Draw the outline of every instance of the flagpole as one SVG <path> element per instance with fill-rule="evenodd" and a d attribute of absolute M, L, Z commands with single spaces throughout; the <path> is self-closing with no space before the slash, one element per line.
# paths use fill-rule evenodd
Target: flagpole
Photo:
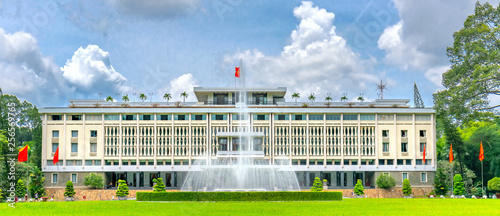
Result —
<path fill-rule="evenodd" d="M 484 195 L 485 194 L 484 187 L 484 182 L 483 167 L 483 162 L 481 159 L 481 166 L 482 180 L 481 184 L 482 186 L 482 194 Z"/>
<path fill-rule="evenodd" d="M 26 146 L 28 146 L 27 149 L 27 182 L 26 191 L 25 191 L 29 198 L 29 192 L 28 194 L 29 188 L 28 190 L 29 186 L 29 145 Z M 26 203 L 26 200 L 25 201 Z"/>

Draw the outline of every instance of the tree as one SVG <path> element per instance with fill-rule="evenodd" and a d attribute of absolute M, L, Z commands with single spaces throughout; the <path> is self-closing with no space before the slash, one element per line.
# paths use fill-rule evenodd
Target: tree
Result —
<path fill-rule="evenodd" d="M 313 94 L 312 92 L 308 98 L 311 102 L 314 102 L 316 98 L 314 95 L 314 92 Z"/>
<path fill-rule="evenodd" d="M 295 103 L 297 103 L 297 99 L 300 98 L 300 93 L 293 93 L 292 95 L 292 99 L 295 99 Z"/>
<path fill-rule="evenodd" d="M 118 181 L 119 185 L 116 192 L 116 196 L 120 197 L 124 197 L 129 195 L 129 189 L 125 181 L 126 180 L 120 180 Z"/>
<path fill-rule="evenodd" d="M 170 93 L 165 93 L 163 97 L 163 98 L 167 100 L 168 103 L 169 101 L 172 97 Z"/>
<path fill-rule="evenodd" d="M 139 97 L 143 102 L 147 99 L 147 96 L 143 93 L 141 93 Z"/>
<path fill-rule="evenodd" d="M 342 96 L 340 100 L 342 101 L 346 101 L 349 99 L 345 96 L 346 95 Z"/>
<path fill-rule="evenodd" d="M 330 96 L 327 96 L 325 99 L 325 101 L 330 102 L 333 100 Z"/>
<path fill-rule="evenodd" d="M 125 94 L 122 98 L 122 101 L 126 103 L 127 102 L 129 102 L 129 98 L 127 93 L 126 96 Z"/>
<path fill-rule="evenodd" d="M 364 100 L 365 99 L 361 96 L 360 95 L 357 99 L 358 101 L 363 102 Z"/>
<path fill-rule="evenodd" d="M 323 186 L 321 181 L 319 177 L 316 177 L 314 180 L 313 186 L 311 187 L 311 191 L 318 191 L 318 192 L 323 190 Z"/>
<path fill-rule="evenodd" d="M 85 186 L 89 186 L 94 189 L 101 188 L 105 187 L 104 186 L 104 181 L 102 176 L 94 173 L 92 173 L 90 174 L 85 176 L 84 183 Z"/>
<path fill-rule="evenodd" d="M 403 180 L 403 184 L 402 191 L 405 196 L 410 196 L 412 194 L 412 190 L 411 185 L 409 179 L 407 179 L 407 178 Z"/>
<path fill-rule="evenodd" d="M 184 104 L 185 102 L 185 101 L 188 96 L 189 95 L 185 92 L 182 92 L 180 96 L 184 98 Z"/>
<path fill-rule="evenodd" d="M 446 184 L 446 176 L 444 173 L 442 168 L 440 167 L 438 167 L 436 173 L 436 175 L 434 181 L 434 189 L 437 195 L 445 195 L 448 189 L 448 187 Z"/>
<path fill-rule="evenodd" d="M 396 184 L 396 180 L 391 176 L 387 174 L 382 174 L 378 176 L 376 180 L 376 185 L 381 188 L 386 189 L 390 189 L 390 188 L 395 186 Z"/>
<path fill-rule="evenodd" d="M 354 192 L 357 196 L 364 195 L 364 188 L 362 182 L 362 180 L 360 179 L 358 179 L 356 184 L 354 188 Z"/>
<path fill-rule="evenodd" d="M 66 186 L 64 194 L 65 197 L 72 197 L 77 193 L 74 190 L 73 185 L 74 184 L 70 181 L 69 180 L 66 184 Z"/>
<path fill-rule="evenodd" d="M 107 98 L 106 96 L 106 101 L 109 102 L 113 102 L 114 99 L 110 96 L 108 96 Z"/>
<path fill-rule="evenodd" d="M 438 167 L 442 169 L 443 173 L 445 176 L 443 180 L 446 184 L 446 188 L 453 188 L 454 182 L 453 183 L 453 178 L 455 174 L 460 173 L 460 166 L 459 162 L 455 161 L 454 160 L 451 164 L 446 160 L 444 161 L 438 161 L 437 166 Z M 464 175 L 462 176 L 462 180 L 464 183 L 464 187 L 466 192 L 469 193 L 472 188 L 474 187 L 473 180 L 476 176 L 474 172 L 464 166 Z"/>
<path fill-rule="evenodd" d="M 39 168 L 35 166 L 30 173 L 30 178 L 29 191 L 32 198 L 36 193 L 41 194 L 45 194 L 44 184 L 45 178 Z"/>
<path fill-rule="evenodd" d="M 19 179 L 16 185 L 15 193 L 17 197 L 25 197 L 23 196 L 27 193 L 26 189 L 26 186 L 25 186 L 23 181 L 20 179 Z"/>
<path fill-rule="evenodd" d="M 465 189 L 463 180 L 461 175 L 460 174 L 456 174 L 453 179 L 454 183 L 454 187 L 453 194 L 456 195 L 464 195 L 465 193 Z"/>
<path fill-rule="evenodd" d="M 165 192 L 165 186 L 163 182 L 162 178 L 156 178 L 158 179 L 153 179 L 153 182 L 156 183 L 153 187 L 155 189 L 152 191 L 157 192 Z"/>
<path fill-rule="evenodd" d="M 500 104 L 490 104 L 489 96 L 500 96 L 500 48 L 499 43 L 500 37 L 498 33 L 500 18 L 500 12 L 499 8 L 494 8 L 488 3 L 481 4 L 477 2 L 475 8 L 475 13 L 469 16 L 464 23 L 464 27 L 453 34 L 454 38 L 453 46 L 447 48 L 447 54 L 451 63 L 451 68 L 443 74 L 443 79 L 442 83 L 446 89 L 434 94 L 434 104 L 437 109 L 441 109 L 448 110 L 453 119 L 460 123 L 480 119 L 487 119 L 493 116 L 493 108 L 500 106 Z"/>
<path fill-rule="evenodd" d="M 487 184 L 488 190 L 489 190 L 496 193 L 500 193 L 500 177 L 497 177 L 490 179 Z"/>

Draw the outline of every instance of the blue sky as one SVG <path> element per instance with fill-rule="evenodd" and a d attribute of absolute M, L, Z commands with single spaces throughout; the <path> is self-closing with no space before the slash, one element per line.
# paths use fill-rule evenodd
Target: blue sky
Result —
<path fill-rule="evenodd" d="M 74 1 L 53 0 L 43 1 L 26 1 L 0 0 L 0 48 L 0 86 L 4 93 L 14 94 L 39 106 L 65 106 L 71 98 L 98 98 L 101 91 L 104 97 L 136 93 L 154 93 L 153 100 L 162 100 L 163 93 L 171 92 L 175 100 L 180 100 L 179 93 L 185 91 L 191 92 L 193 86 L 234 86 L 234 69 L 242 58 L 250 86 L 288 86 L 287 100 L 291 100 L 291 92 L 301 92 L 303 102 L 313 92 L 321 102 L 329 92 L 337 102 L 344 92 L 353 101 L 361 92 L 369 101 L 377 98 L 376 85 L 381 79 L 388 83 L 384 98 L 409 98 L 413 105 L 413 83 L 416 82 L 426 105 L 432 105 L 432 94 L 440 89 L 441 74 L 450 68 L 445 49 L 453 42 L 452 34 L 461 28 L 466 17 L 473 12 L 475 0 L 409 1 L 362 0 L 358 1 L 244 1 L 240 0 L 134 1 L 130 0 Z M 192 93 L 188 100 L 195 100 Z"/>

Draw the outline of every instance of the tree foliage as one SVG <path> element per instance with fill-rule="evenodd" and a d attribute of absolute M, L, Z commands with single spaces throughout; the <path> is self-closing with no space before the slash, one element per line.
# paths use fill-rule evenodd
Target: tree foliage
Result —
<path fill-rule="evenodd" d="M 465 189 L 463 180 L 460 174 L 456 174 L 453 179 L 454 184 L 453 193 L 455 195 L 464 195 L 465 193 Z"/>
<path fill-rule="evenodd" d="M 96 173 L 92 173 L 90 174 L 85 176 L 84 180 L 84 184 L 85 186 L 89 186 L 94 189 L 101 188 L 105 187 L 104 186 L 104 180 L 102 176 L 103 175 L 94 174 Z"/>
<path fill-rule="evenodd" d="M 443 168 L 439 167 L 438 166 L 436 173 L 436 175 L 434 181 L 434 190 L 437 195 L 445 195 L 448 190 L 448 186 L 446 183 L 446 178 L 447 178 L 443 171 Z"/>
<path fill-rule="evenodd" d="M 488 181 L 487 186 L 488 186 L 488 190 L 492 191 L 493 192 L 499 193 L 500 191 L 500 177 L 495 177 Z"/>
<path fill-rule="evenodd" d="M 77 193 L 74 190 L 73 183 L 70 181 L 69 180 L 66 184 L 66 186 L 64 194 L 65 197 L 72 197 Z"/>
<path fill-rule="evenodd" d="M 434 104 L 438 110 L 446 110 L 449 115 L 457 122 L 467 122 L 471 120 L 492 118 L 493 114 L 493 108 L 500 106 L 499 104 L 490 104 L 489 97 L 500 95 L 500 31 L 499 27 L 500 19 L 500 9 L 492 6 L 488 3 L 480 4 L 482 3 L 476 2 L 475 13 L 469 16 L 464 23 L 463 28 L 453 34 L 454 40 L 453 46 L 447 48 L 447 54 L 451 63 L 451 68 L 443 74 L 443 79 L 442 83 L 446 89 L 434 94 Z"/>
<path fill-rule="evenodd" d="M 126 180 L 119 180 L 118 183 L 119 185 L 116 192 L 116 196 L 122 197 L 130 195 L 129 194 L 129 189 L 126 182 L 124 181 Z"/>
<path fill-rule="evenodd" d="M 323 190 L 323 186 L 321 181 L 319 177 L 316 177 L 314 180 L 313 186 L 311 187 L 311 191 L 321 191 Z"/>
<path fill-rule="evenodd" d="M 43 175 L 41 171 L 38 167 L 35 166 L 31 168 L 30 174 L 30 178 L 29 191 L 32 198 L 36 193 L 43 195 L 45 194 L 44 184 L 45 178 Z"/>
<path fill-rule="evenodd" d="M 411 185 L 409 179 L 407 179 L 407 178 L 403 180 L 403 184 L 402 191 L 405 196 L 410 196 L 412 194 L 412 190 Z"/>
<path fill-rule="evenodd" d="M 153 182 L 156 183 L 153 187 L 153 191 L 156 192 L 165 192 L 165 186 L 163 182 L 163 179 L 161 178 L 156 178 L 158 179 L 153 179 Z"/>
<path fill-rule="evenodd" d="M 384 189 L 390 189 L 390 188 L 395 186 L 396 185 L 396 181 L 392 176 L 384 174 L 382 174 L 378 176 L 376 180 L 376 185 L 381 188 Z"/>
<path fill-rule="evenodd" d="M 19 179 L 16 185 L 15 193 L 17 197 L 24 197 L 24 196 L 26 193 L 26 186 L 25 186 L 23 181 L 21 180 L 23 179 Z"/>
<path fill-rule="evenodd" d="M 362 180 L 360 179 L 358 179 L 356 184 L 354 188 L 354 193 L 359 196 L 360 195 L 364 195 L 364 188 L 362 182 Z"/>

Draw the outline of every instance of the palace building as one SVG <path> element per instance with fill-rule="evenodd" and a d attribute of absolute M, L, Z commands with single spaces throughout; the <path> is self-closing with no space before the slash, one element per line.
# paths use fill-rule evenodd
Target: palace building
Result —
<path fill-rule="evenodd" d="M 199 164 L 210 164 L 219 157 L 232 157 L 242 152 L 252 152 L 252 155 L 270 164 L 288 162 L 296 173 L 300 188 L 305 189 L 311 188 L 315 176 L 327 180 L 329 188 L 353 188 L 357 179 L 362 179 L 365 187 L 374 188 L 377 175 L 392 175 L 396 180 L 397 186 L 401 186 L 404 178 L 409 178 L 413 187 L 432 187 L 436 169 L 436 135 L 435 112 L 433 108 L 413 108 L 408 105 L 409 99 L 379 99 L 369 102 L 285 102 L 286 88 L 244 88 L 246 104 L 244 110 L 239 105 L 239 88 L 215 88 L 195 87 L 194 91 L 197 102 L 106 102 L 102 100 L 70 100 L 69 107 L 46 107 L 39 110 L 43 117 L 43 137 L 42 166 L 47 187 L 64 187 L 67 181 L 73 181 L 76 187 L 83 186 L 83 178 L 91 172 L 104 176 L 106 186 L 116 187 L 117 181 L 122 178 L 133 188 L 151 189 L 153 178 L 162 177 L 167 188 L 180 189 L 188 171 L 200 169 Z M 59 162 L 54 165 L 52 159 L 57 148 L 59 148 Z M 245 137 L 239 135 L 242 131 L 250 135 Z M 240 145 L 249 141 L 254 145 Z"/>

